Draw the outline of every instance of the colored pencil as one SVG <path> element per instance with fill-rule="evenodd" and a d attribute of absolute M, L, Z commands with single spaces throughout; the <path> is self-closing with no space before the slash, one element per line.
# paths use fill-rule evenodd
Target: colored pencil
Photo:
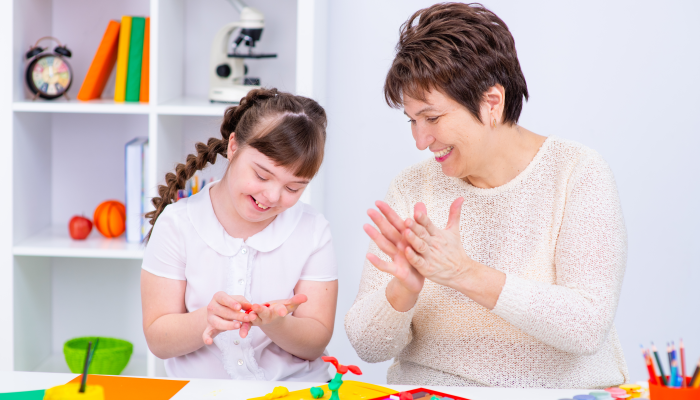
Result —
<path fill-rule="evenodd" d="M 673 354 L 672 352 L 670 343 L 667 343 L 667 352 L 669 363 L 670 372 L 669 383 L 669 387 L 675 387 L 676 383 L 676 369 L 674 365 L 673 358 Z"/>
<path fill-rule="evenodd" d="M 88 368 L 90 363 L 92 342 L 90 340 L 88 343 L 85 360 L 84 364 L 83 375 L 81 380 L 81 384 L 79 389 L 79 393 L 84 393 L 86 388 L 86 384 Z"/>
<path fill-rule="evenodd" d="M 660 375 L 663 386 L 668 386 L 668 384 L 665 373 L 663 369 L 661 361 L 656 347 L 652 341 L 652 351 L 653 353 L 659 368 Z"/>
<path fill-rule="evenodd" d="M 683 388 L 687 387 L 686 382 L 686 371 L 685 354 L 685 350 L 682 338 L 681 337 L 679 346 L 680 348 L 680 354 L 681 376 L 681 385 Z"/>
<path fill-rule="evenodd" d="M 699 360 L 693 375 L 690 386 L 694 388 L 696 388 L 700 387 L 700 360 Z"/>
<path fill-rule="evenodd" d="M 653 362 L 650 355 L 646 349 L 644 349 L 642 345 L 640 345 L 645 362 L 646 363 L 650 378 L 650 383 L 654 385 L 658 385 L 658 381 L 656 373 L 654 369 Z"/>

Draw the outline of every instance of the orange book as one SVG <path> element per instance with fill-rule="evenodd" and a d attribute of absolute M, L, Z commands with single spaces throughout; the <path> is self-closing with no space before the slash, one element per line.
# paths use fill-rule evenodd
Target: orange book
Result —
<path fill-rule="evenodd" d="M 120 23 L 116 21 L 110 21 L 88 71 L 84 81 L 77 96 L 78 100 L 86 101 L 100 98 L 117 60 L 118 43 L 120 28 Z"/>
<path fill-rule="evenodd" d="M 148 16 L 145 21 L 144 41 L 143 50 L 140 90 L 139 101 L 147 103 L 149 102 L 149 87 L 150 53 L 150 19 Z"/>

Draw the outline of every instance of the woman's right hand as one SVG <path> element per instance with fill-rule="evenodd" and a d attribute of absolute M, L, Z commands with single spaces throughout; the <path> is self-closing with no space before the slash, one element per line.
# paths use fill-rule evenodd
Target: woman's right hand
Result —
<path fill-rule="evenodd" d="M 381 201 L 375 203 L 380 212 L 370 208 L 367 213 L 379 230 L 368 224 L 363 225 L 364 230 L 383 252 L 393 259 L 389 263 L 370 253 L 366 257 L 374 267 L 394 276 L 387 288 L 387 299 L 397 311 L 405 312 L 411 309 L 415 303 L 424 283 L 425 278 L 408 262 L 405 256 L 405 249 L 409 246 L 402 234 L 406 228 L 405 223 L 389 205 Z"/>
<path fill-rule="evenodd" d="M 251 327 L 251 323 L 258 317 L 253 313 L 247 315 L 244 311 L 251 310 L 252 304 L 242 296 L 233 296 L 221 291 L 216 293 L 207 307 L 207 325 L 203 334 L 203 340 L 206 345 L 213 345 L 213 339 L 220 333 L 226 331 L 239 329 L 241 338 L 245 338 Z"/>

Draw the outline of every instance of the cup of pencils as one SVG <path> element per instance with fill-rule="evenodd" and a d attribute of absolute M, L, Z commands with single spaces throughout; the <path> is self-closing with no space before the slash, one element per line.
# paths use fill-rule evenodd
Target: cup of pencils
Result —
<path fill-rule="evenodd" d="M 649 388 L 651 400 L 692 400 L 700 399 L 700 360 L 695 368 L 692 377 L 686 374 L 685 348 L 681 338 L 678 352 L 675 343 L 672 342 L 668 344 L 666 350 L 668 362 L 668 370 L 665 369 L 659 351 L 652 342 L 650 351 L 641 345 L 643 355 L 646 363 L 649 374 Z M 669 371 L 669 375 L 666 375 L 666 371 Z"/>

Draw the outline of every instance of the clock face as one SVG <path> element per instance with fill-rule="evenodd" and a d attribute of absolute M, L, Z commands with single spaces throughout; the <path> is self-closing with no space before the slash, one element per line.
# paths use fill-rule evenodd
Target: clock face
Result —
<path fill-rule="evenodd" d="M 59 97 L 65 93 L 70 86 L 72 75 L 69 65 L 60 57 L 53 55 L 45 55 L 38 58 L 29 65 L 27 73 L 28 82 L 32 91 L 37 92 L 41 97 L 49 99 Z"/>

